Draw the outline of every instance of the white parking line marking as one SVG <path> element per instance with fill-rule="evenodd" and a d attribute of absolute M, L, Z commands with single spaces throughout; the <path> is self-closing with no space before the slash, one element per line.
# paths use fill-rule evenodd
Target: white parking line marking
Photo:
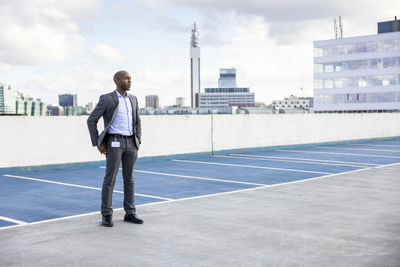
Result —
<path fill-rule="evenodd" d="M 258 155 L 240 154 L 231 154 L 229 155 L 247 156 L 265 158 L 267 158 L 276 159 L 274 158 L 281 159 L 300 160 L 314 162 L 330 162 L 344 164 L 356 164 L 365 165 L 362 167 L 371 166 L 379 166 L 379 164 L 364 163 L 356 162 L 346 162 L 342 161 L 326 160 L 316 159 L 300 158 L 286 157 L 266 156 Z"/>
<path fill-rule="evenodd" d="M 25 225 L 29 223 L 18 220 L 2 216 L 0 216 L 0 220 L 2 220 L 17 224 L 18 225 Z"/>
<path fill-rule="evenodd" d="M 212 156 L 214 157 L 231 158 L 240 159 L 259 160 L 265 161 L 284 162 L 298 163 L 309 164 L 319 165 L 336 166 L 342 166 L 351 167 L 362 168 L 366 166 L 363 166 L 358 165 L 340 164 L 329 163 L 317 162 L 303 161 L 297 160 L 299 161 L 291 160 L 269 159 L 265 158 L 256 157 L 236 156 L 236 154 L 229 154 L 233 156 L 217 155 Z"/>
<path fill-rule="evenodd" d="M 171 160 L 177 162 L 182 162 L 200 164 L 216 165 L 227 166 L 239 167 L 250 168 L 265 169 L 274 170 L 285 171 L 296 172 L 313 173 L 318 174 L 331 174 L 333 173 L 324 172 L 312 171 L 302 170 L 292 169 L 280 168 L 266 167 L 249 165 L 231 164 L 226 163 L 206 162 L 199 161 L 181 160 Z"/>
<path fill-rule="evenodd" d="M 362 146 L 367 146 L 382 147 L 389 147 L 400 148 L 400 146 L 392 145 L 387 145 L 371 144 L 351 144 L 349 145 Z"/>
<path fill-rule="evenodd" d="M 176 174 L 172 174 L 157 172 L 147 171 L 139 170 L 135 169 L 134 172 L 139 172 L 153 174 L 168 176 L 171 176 L 183 178 L 188 178 L 192 179 L 205 180 L 215 181 L 233 183 L 243 184 L 259 186 L 264 186 L 264 184 L 260 184 L 247 182 L 242 182 L 230 180 L 225 180 L 221 179 L 204 177 L 190 176 Z M 106 168 L 105 166 L 101 166 L 100 168 Z M 122 170 L 120 167 L 119 170 Z"/>
<path fill-rule="evenodd" d="M 295 150 L 276 150 L 274 151 L 287 152 L 302 153 L 306 153 L 325 154 L 335 154 L 340 155 L 359 156 L 372 157 L 391 158 L 400 159 L 400 157 L 392 156 L 379 155 L 367 154 L 346 153 L 333 152 L 321 151 L 313 151 Z"/>
<path fill-rule="evenodd" d="M 359 169 L 346 172 L 338 173 L 316 177 L 310 178 L 289 182 L 270 185 L 266 185 L 259 187 L 250 188 L 224 192 L 204 195 L 184 198 L 179 199 L 175 199 L 167 201 L 154 202 L 145 204 L 137 205 L 137 207 L 143 207 L 163 204 L 167 204 L 175 202 L 179 202 L 188 200 L 205 198 L 217 196 L 222 195 L 226 195 L 249 191 L 257 190 L 265 188 L 269 188 L 287 185 L 296 183 L 300 183 L 332 177 L 338 176 L 344 174 L 349 174 L 364 171 L 370 170 L 376 168 L 382 168 L 396 165 L 400 164 L 400 163 L 394 163 L 392 164 L 380 165 L 376 167 L 370 167 L 363 169 Z M 3 227 L 0 227 L 0 231 L 9 229 L 14 228 L 40 224 L 57 221 L 61 221 L 80 217 L 84 217 L 92 215 L 99 215 L 100 213 L 98 210 L 97 212 L 93 212 L 76 215 L 63 217 L 52 219 L 23 224 L 24 225 L 15 225 Z M 123 210 L 123 208 L 118 208 L 113 211 L 119 211 Z"/>
<path fill-rule="evenodd" d="M 265 184 L 252 183 L 248 182 L 242 182 L 238 181 L 228 180 L 213 178 L 202 177 L 194 176 L 189 176 L 177 174 L 173 174 L 157 172 L 150 171 L 136 170 L 134 171 L 137 172 L 150 174 L 154 174 L 159 175 L 176 177 L 183 178 L 193 179 L 200 180 L 215 181 L 229 183 L 241 184 L 259 186 L 265 186 Z"/>
<path fill-rule="evenodd" d="M 400 151 L 398 150 L 379 149 L 363 148 L 357 148 L 339 147 L 331 147 L 319 146 L 315 148 L 319 148 L 328 149 L 345 150 L 352 150 L 369 151 L 387 152 L 391 152 L 400 153 Z"/>
<path fill-rule="evenodd" d="M 382 168 L 389 167 L 393 166 L 400 165 L 400 163 L 396 162 L 398 163 L 387 164 L 385 165 L 381 165 L 375 168 Z M 393 170 L 400 170 L 398 169 L 394 169 L 388 168 L 386 169 Z"/>
<path fill-rule="evenodd" d="M 47 180 L 36 178 L 21 176 L 11 175 L 5 174 L 2 176 L 13 178 L 29 180 L 43 182 L 48 183 L 61 185 L 73 187 L 88 189 L 101 191 L 103 189 L 94 187 L 80 185 L 65 183 Z M 145 194 L 141 194 L 135 193 L 135 195 L 140 196 L 158 199 L 165 200 L 171 200 L 173 199 L 162 197 L 149 195 Z M 114 192 L 123 194 L 123 191 L 114 190 Z"/>

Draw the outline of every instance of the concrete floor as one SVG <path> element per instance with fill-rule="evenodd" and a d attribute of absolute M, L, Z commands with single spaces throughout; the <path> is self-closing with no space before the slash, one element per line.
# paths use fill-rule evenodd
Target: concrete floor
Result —
<path fill-rule="evenodd" d="M 123 210 L 114 211 L 114 228 L 100 227 L 100 215 L 96 214 L 43 223 L 0 229 L 0 266 L 228 266 L 400 266 L 400 164 L 375 168 L 318 179 L 227 194 L 140 206 L 137 213 L 146 221 L 142 226 L 123 222 Z"/>

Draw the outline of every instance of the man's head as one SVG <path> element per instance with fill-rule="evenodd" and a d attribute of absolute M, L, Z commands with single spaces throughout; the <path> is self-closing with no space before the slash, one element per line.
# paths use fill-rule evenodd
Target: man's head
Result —
<path fill-rule="evenodd" d="M 131 78 L 130 74 L 126 71 L 119 71 L 115 73 L 114 77 L 114 81 L 117 87 L 117 89 L 119 89 L 123 91 L 127 91 L 130 90 L 131 84 Z"/>

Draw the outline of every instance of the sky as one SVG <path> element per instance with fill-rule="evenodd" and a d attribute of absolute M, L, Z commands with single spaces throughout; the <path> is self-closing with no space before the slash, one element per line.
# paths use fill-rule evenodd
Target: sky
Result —
<path fill-rule="evenodd" d="M 220 68 L 237 68 L 237 86 L 250 87 L 250 91 L 255 92 L 255 101 L 269 104 L 274 100 L 292 95 L 303 96 L 312 96 L 313 76 L 313 41 L 334 39 L 333 19 L 341 15 L 343 23 L 343 36 L 348 37 L 377 34 L 377 22 L 393 20 L 400 7 L 400 1 L 396 0 L 198 0 L 79 0 L 0 0 L 0 83 L 8 84 L 14 89 L 36 98 L 40 98 L 48 104 L 58 104 L 58 94 L 69 93 L 78 95 L 78 105 L 97 101 L 100 95 L 114 90 L 113 75 L 117 70 L 127 70 L 132 76 L 131 93 L 137 95 L 140 107 L 144 107 L 146 95 L 158 94 L 161 106 L 174 105 L 176 97 L 185 97 L 189 105 L 190 93 L 190 42 L 191 30 L 195 21 L 200 34 L 201 62 L 201 90 L 207 87 L 217 87 Z"/>

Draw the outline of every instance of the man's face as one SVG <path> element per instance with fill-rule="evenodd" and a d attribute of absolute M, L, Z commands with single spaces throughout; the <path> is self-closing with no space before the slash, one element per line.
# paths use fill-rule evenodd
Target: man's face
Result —
<path fill-rule="evenodd" d="M 118 77 L 119 86 L 122 90 L 126 91 L 130 90 L 131 84 L 131 77 L 129 73 L 123 73 Z"/>

